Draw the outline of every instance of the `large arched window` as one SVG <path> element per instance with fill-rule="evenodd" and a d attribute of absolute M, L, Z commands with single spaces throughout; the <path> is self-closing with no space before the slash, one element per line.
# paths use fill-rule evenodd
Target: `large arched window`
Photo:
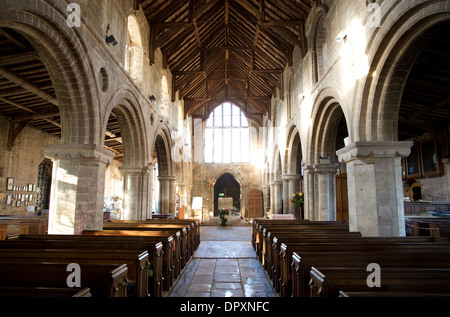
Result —
<path fill-rule="evenodd" d="M 225 103 L 215 108 L 206 122 L 205 135 L 205 163 L 249 163 L 249 124 L 243 112 L 236 106 L 230 103 Z"/>

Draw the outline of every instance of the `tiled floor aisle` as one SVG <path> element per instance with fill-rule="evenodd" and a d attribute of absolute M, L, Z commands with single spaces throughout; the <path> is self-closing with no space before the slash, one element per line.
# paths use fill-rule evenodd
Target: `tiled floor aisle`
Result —
<path fill-rule="evenodd" d="M 273 297 L 277 296 L 272 287 L 271 283 L 257 258 L 251 244 L 251 226 L 232 226 L 224 227 L 202 226 L 200 231 L 201 243 L 188 265 L 168 295 L 170 297 Z"/>

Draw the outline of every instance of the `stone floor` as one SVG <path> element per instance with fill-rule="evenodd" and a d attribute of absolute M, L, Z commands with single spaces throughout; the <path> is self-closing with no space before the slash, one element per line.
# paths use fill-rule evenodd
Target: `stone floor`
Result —
<path fill-rule="evenodd" d="M 172 297 L 278 297 L 272 287 L 271 281 L 267 277 L 266 273 L 257 258 L 251 243 L 251 226 L 229 226 L 225 227 L 201 226 L 200 230 L 201 242 L 193 257 L 167 296 Z"/>

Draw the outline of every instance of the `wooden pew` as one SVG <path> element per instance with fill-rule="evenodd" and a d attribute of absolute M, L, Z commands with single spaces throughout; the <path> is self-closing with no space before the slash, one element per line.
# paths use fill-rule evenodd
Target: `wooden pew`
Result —
<path fill-rule="evenodd" d="M 256 250 L 256 244 L 260 241 L 257 241 L 258 237 L 258 233 L 262 225 L 263 227 L 265 223 L 269 225 L 274 223 L 283 224 L 305 224 L 311 222 L 308 220 L 280 220 L 260 219 L 255 219 L 252 223 L 252 244 L 255 250 Z"/>
<path fill-rule="evenodd" d="M 173 285 L 174 275 L 174 247 L 173 236 L 169 235 L 154 237 L 112 236 L 74 235 L 68 235 L 50 234 L 48 235 L 22 235 L 18 237 L 18 241 L 29 242 L 35 241 L 40 242 L 47 248 L 64 247 L 64 245 L 72 246 L 74 243 L 87 248 L 91 247 L 100 248 L 104 247 L 108 248 L 123 249 L 127 250 L 131 248 L 136 249 L 147 250 L 149 254 L 151 268 L 155 276 L 162 275 L 161 282 L 162 280 L 164 290 L 168 290 Z M 153 289 L 152 293 L 158 293 L 154 288 L 157 280 L 155 279 L 153 284 L 149 284 Z M 162 250 L 157 246 L 160 242 L 162 245 Z M 0 242 L 0 247 L 3 245 Z"/>
<path fill-rule="evenodd" d="M 31 298 L 48 297 L 54 298 L 63 297 L 92 297 L 89 287 L 83 288 L 75 288 L 39 287 L 25 286 L 21 287 L 11 286 L 10 287 L 0 286 L 0 298 L 8 297 L 12 297 L 16 298 L 21 297 L 33 297 Z"/>
<path fill-rule="evenodd" d="M 361 237 L 362 236 L 360 232 L 349 232 L 349 230 L 338 226 L 331 225 L 330 227 L 326 226 L 320 226 L 320 228 L 306 227 L 302 229 L 289 227 L 285 229 L 271 228 L 264 228 L 262 232 L 262 240 L 259 247 L 257 254 L 264 267 L 266 266 L 265 261 L 270 260 L 268 255 L 273 244 L 273 236 L 284 237 L 300 237 L 306 235 L 310 236 L 313 235 L 322 235 L 327 234 L 331 236 Z"/>
<path fill-rule="evenodd" d="M 0 262 L 0 281 L 2 287 L 33 287 L 68 288 L 67 283 L 67 278 L 71 272 L 67 272 L 67 263 L 31 262 L 27 262 L 17 258 Z M 127 297 L 127 277 L 128 269 L 126 263 L 118 266 L 109 264 L 91 264 L 84 263 L 80 264 L 81 269 L 80 277 L 82 288 L 88 287 L 93 297 Z"/>
<path fill-rule="evenodd" d="M 413 298 L 418 297 L 422 298 L 427 297 L 450 297 L 450 293 L 444 293 L 446 294 L 432 292 L 410 291 L 403 292 L 393 291 L 386 291 L 388 292 L 380 291 L 370 291 L 358 292 L 348 291 L 350 292 L 343 291 L 339 291 L 339 297 L 348 298 L 348 297 L 361 298 L 387 297 L 392 298 L 404 297 L 405 298 Z"/>
<path fill-rule="evenodd" d="M 137 255 L 143 250 L 147 251 L 147 263 L 144 263 L 142 259 L 135 263 L 136 269 L 136 290 L 132 293 L 139 297 L 145 297 L 148 293 L 154 296 L 161 297 L 161 286 L 164 276 L 162 270 L 162 266 L 163 246 L 161 242 L 131 243 L 127 243 L 120 241 L 102 241 L 96 239 L 81 241 L 76 240 L 77 236 L 70 235 L 71 239 L 59 240 L 47 240 L 43 239 L 35 240 L 30 240 L 22 239 L 6 241 L 0 241 L 0 250 L 16 249 L 39 250 L 70 250 L 94 252 L 101 251 L 134 251 Z M 148 270 L 151 265 L 153 276 L 148 281 L 144 280 L 145 273 L 140 271 Z M 134 274 L 132 263 L 129 263 L 130 270 L 130 274 Z M 43 235 L 44 237 L 49 235 Z"/>
<path fill-rule="evenodd" d="M 129 230 L 152 231 L 171 231 L 175 234 L 180 231 L 181 237 L 182 249 L 181 249 L 183 260 L 182 266 L 186 265 L 188 259 L 193 255 L 194 250 L 193 245 L 195 240 L 193 239 L 194 233 L 191 228 L 187 225 L 183 224 L 179 225 L 175 224 L 163 224 L 141 223 L 129 223 L 125 224 L 119 223 L 104 223 L 103 230 Z"/>
<path fill-rule="evenodd" d="M 8 235 L 21 234 L 32 233 L 39 234 L 43 234 L 47 233 L 48 223 L 48 216 L 38 216 L 16 215 L 2 215 L 0 218 L 0 223 L 9 224 Z"/>
<path fill-rule="evenodd" d="M 367 278 L 369 274 L 365 267 L 312 267 L 310 273 L 311 278 L 310 285 L 310 291 L 311 297 L 339 297 L 339 290 L 343 290 L 382 292 L 409 292 L 434 293 L 450 294 L 450 268 L 441 268 L 391 267 L 381 266 L 381 278 L 379 287 L 369 287 L 367 284 Z"/>
<path fill-rule="evenodd" d="M 450 260 L 450 249 L 438 250 L 395 250 L 364 252 L 351 251 L 331 252 L 324 251 L 320 252 L 293 252 L 292 257 L 292 293 L 294 297 L 301 296 L 308 296 L 308 280 L 311 267 L 340 267 L 338 266 L 349 267 L 362 266 L 366 267 L 371 263 L 376 263 L 383 267 L 406 267 L 441 268 L 448 268 L 448 264 Z"/>
<path fill-rule="evenodd" d="M 199 244 L 200 244 L 200 223 L 198 219 L 169 219 L 171 218 L 165 219 L 160 219 L 154 218 L 156 219 L 138 220 L 108 220 L 107 223 L 140 223 L 163 224 L 185 224 L 191 227 L 194 234 L 195 241 L 194 245 L 194 249 L 197 249 Z"/>
<path fill-rule="evenodd" d="M 326 245 L 355 243 L 359 244 L 362 243 L 368 244 L 391 243 L 399 244 L 397 243 L 426 243 L 445 242 L 444 240 L 438 239 L 438 240 L 432 237 L 362 237 L 350 235 L 341 235 L 337 237 L 335 236 L 331 238 L 328 234 L 321 237 L 317 236 L 301 236 L 303 237 L 279 234 L 272 238 L 272 248 L 268 248 L 267 257 L 267 269 L 268 276 L 272 279 L 274 287 L 278 289 L 281 276 L 280 260 L 281 244 L 289 245 L 291 244 L 322 245 L 326 244 Z"/>
<path fill-rule="evenodd" d="M 261 261 L 263 258 L 263 250 L 266 246 L 265 236 L 267 236 L 267 232 L 294 232 L 292 233 L 300 232 L 304 232 L 307 230 L 312 230 L 325 229 L 346 231 L 349 232 L 348 223 L 343 222 L 323 221 L 315 221 L 302 224 L 296 224 L 290 225 L 286 223 L 281 225 L 275 224 L 266 224 L 263 226 L 259 226 L 259 227 L 256 233 L 256 239 L 255 243 L 257 256 Z"/>
<path fill-rule="evenodd" d="M 0 249 L 0 263 L 15 261 L 19 259 L 25 263 L 48 262 L 66 263 L 66 267 L 69 263 L 88 264 L 106 264 L 113 265 L 117 267 L 123 264 L 127 264 L 128 276 L 128 282 L 135 285 L 134 295 L 138 297 L 146 297 L 148 288 L 148 261 L 149 255 L 147 251 L 142 252 L 118 250 L 98 250 L 58 249 L 9 249 Z M 158 294 L 151 294 L 156 297 L 161 297 L 161 287 L 159 287 Z M 157 285 L 161 285 L 161 281 L 156 281 Z"/>
<path fill-rule="evenodd" d="M 112 239 L 127 237 L 152 237 L 156 239 L 161 239 L 169 236 L 173 238 L 174 246 L 173 252 L 174 270 L 174 276 L 177 277 L 181 272 L 185 265 L 184 266 L 186 260 L 183 256 L 184 252 L 184 244 L 179 231 L 175 232 L 171 231 L 153 231 L 131 230 L 84 230 L 81 235 L 92 236 L 111 236 L 116 237 Z"/>
<path fill-rule="evenodd" d="M 7 224 L 4 224 L 0 223 L 0 240 L 6 240 L 7 234 Z"/>

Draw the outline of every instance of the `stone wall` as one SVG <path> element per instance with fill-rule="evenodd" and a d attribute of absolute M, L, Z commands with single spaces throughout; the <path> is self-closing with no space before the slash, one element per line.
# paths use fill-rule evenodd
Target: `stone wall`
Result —
<path fill-rule="evenodd" d="M 27 127 L 20 133 L 14 143 L 14 146 L 9 150 L 7 146 L 9 121 L 5 118 L 0 116 L 0 214 L 18 214 L 23 215 L 29 212 L 34 214 L 34 208 L 36 200 L 36 191 L 29 192 L 23 188 L 29 184 L 37 184 L 39 164 L 45 159 L 43 148 L 43 144 L 56 144 L 60 143 L 60 138 L 48 134 L 36 129 Z M 6 200 L 8 195 L 19 195 L 33 195 L 33 199 L 26 204 L 21 200 L 20 207 L 15 206 L 18 199 L 12 199 L 12 205 L 7 205 Z M 12 191 L 6 190 L 6 186 L 7 178 L 14 178 L 14 186 L 20 186 L 22 190 Z"/>

